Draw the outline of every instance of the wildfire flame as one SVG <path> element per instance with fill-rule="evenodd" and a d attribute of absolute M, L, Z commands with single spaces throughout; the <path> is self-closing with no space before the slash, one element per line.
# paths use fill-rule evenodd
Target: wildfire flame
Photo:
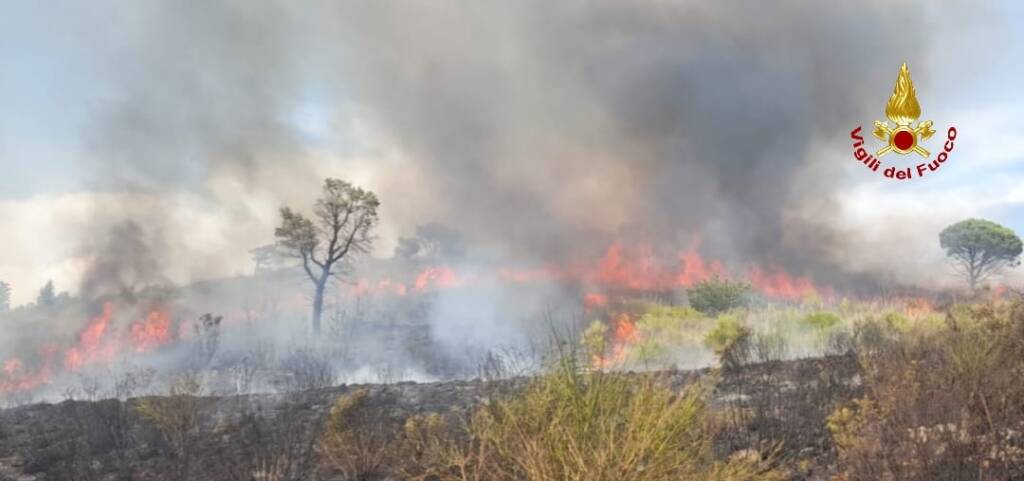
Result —
<path fill-rule="evenodd" d="M 798 300 L 812 294 L 831 296 L 831 288 L 816 286 L 809 277 L 792 275 L 780 268 L 767 269 L 758 265 L 750 265 L 742 275 L 732 275 L 721 260 L 703 258 L 699 252 L 700 241 L 694 241 L 684 250 L 678 252 L 675 256 L 659 257 L 648 244 L 628 247 L 620 243 L 612 243 L 595 263 L 576 262 L 561 266 L 546 266 L 535 268 L 502 267 L 491 273 L 463 273 L 446 266 L 431 266 L 418 273 L 408 284 L 387 278 L 378 280 L 361 279 L 347 289 L 350 294 L 359 295 L 388 294 L 404 296 L 408 293 L 475 285 L 481 282 L 499 282 L 521 284 L 556 282 L 575 284 L 599 288 L 590 292 L 584 300 L 584 307 L 590 309 L 607 303 L 607 294 L 598 291 L 667 291 L 694 286 L 696 283 L 714 278 L 727 279 L 735 277 L 748 282 L 763 295 L 770 298 L 786 300 Z"/>
<path fill-rule="evenodd" d="M 595 355 L 593 359 L 593 367 L 597 369 L 603 369 L 612 367 L 620 364 L 625 361 L 628 354 L 628 348 L 638 340 L 638 334 L 636 326 L 630 315 L 625 313 L 618 315 L 614 323 L 614 327 L 607 352 L 603 355 Z"/>
<path fill-rule="evenodd" d="M 95 364 L 108 362 L 124 352 L 140 353 L 150 351 L 169 343 L 178 337 L 172 327 L 171 317 L 166 309 L 159 307 L 152 309 L 141 319 L 128 324 L 125 329 L 117 329 L 114 323 L 115 308 L 113 302 L 108 301 L 103 304 L 100 314 L 90 319 L 77 335 L 75 343 L 62 350 L 53 345 L 45 345 L 40 350 L 38 358 L 33 367 L 28 366 L 24 361 L 18 358 L 7 359 L 0 363 L 0 394 L 32 390 L 51 383 L 53 376 L 61 372 L 75 372 Z"/>
<path fill-rule="evenodd" d="M 619 243 L 610 244 L 600 258 L 587 261 L 576 260 L 565 264 L 527 267 L 502 267 L 489 271 L 458 272 L 451 267 L 440 265 L 431 266 L 405 279 L 361 279 L 345 288 L 349 294 L 401 296 L 453 288 L 466 288 L 489 282 L 512 284 L 557 283 L 576 285 L 587 290 L 581 301 L 586 311 L 607 310 L 611 304 L 609 296 L 628 291 L 669 291 L 688 288 L 711 278 L 734 278 L 747 281 L 765 297 L 787 300 L 798 300 L 810 294 L 831 295 L 831 289 L 818 287 L 808 277 L 794 276 L 779 268 L 768 269 L 758 265 L 748 265 L 745 270 L 730 270 L 721 260 L 704 258 L 699 252 L 700 242 L 695 240 L 685 249 L 672 253 L 657 252 L 646 244 L 629 246 Z M 15 358 L 0 361 L 0 394 L 36 389 L 52 382 L 52 378 L 62 373 L 77 372 L 94 365 L 109 362 L 126 353 L 146 353 L 189 336 L 188 325 L 176 325 L 166 307 L 155 307 L 131 323 L 118 323 L 115 303 L 108 301 L 103 304 L 99 314 L 89 319 L 69 346 L 46 345 L 28 362 Z M 609 367 L 624 362 L 631 345 L 637 341 L 638 333 L 635 323 L 629 314 L 618 314 L 610 324 L 608 352 L 594 361 L 595 367 Z M 293 307 L 298 309 L 302 303 L 299 295 Z M 239 318 L 254 317 L 243 312 Z"/>
<path fill-rule="evenodd" d="M 887 104 L 885 111 L 887 117 L 892 121 L 899 125 L 908 125 L 920 117 L 921 111 L 920 106 L 917 100 L 914 86 L 912 82 L 907 64 L 903 63 L 900 69 L 894 90 Z"/>

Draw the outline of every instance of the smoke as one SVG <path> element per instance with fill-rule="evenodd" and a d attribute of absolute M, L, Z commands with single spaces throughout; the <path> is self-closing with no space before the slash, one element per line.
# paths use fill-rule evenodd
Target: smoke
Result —
<path fill-rule="evenodd" d="M 616 240 L 640 240 L 675 253 L 699 237 L 704 254 L 733 263 L 761 262 L 836 285 L 864 278 L 887 278 L 875 252 L 897 232 L 880 226 L 858 234 L 836 192 L 849 184 L 848 130 L 880 116 L 899 64 L 908 62 L 923 98 L 922 79 L 936 78 L 945 39 L 974 28 L 974 18 L 1000 18 L 975 5 L 935 8 L 922 2 L 835 4 L 785 0 L 768 6 L 716 1 L 423 2 L 398 0 L 369 2 L 220 0 L 205 2 L 103 0 L 61 21 L 69 35 L 89 45 L 84 81 L 95 87 L 81 131 L 80 171 L 87 189 L 51 215 L 63 238 L 74 239 L 76 261 L 60 271 L 80 273 L 80 293 L 89 300 L 168 282 L 179 283 L 251 272 L 248 250 L 271 241 L 278 206 L 309 207 L 325 175 L 343 178 L 374 190 L 382 200 L 379 254 L 391 252 L 396 239 L 431 221 L 454 229 L 461 266 L 555 263 L 595 255 Z M 454 356 L 467 347 L 484 350 L 530 339 L 516 319 L 537 319 L 560 292 L 557 285 L 522 293 L 489 284 L 471 295 L 440 294 L 430 313 L 434 339 Z M 205 286 L 179 300 L 198 313 L 239 308 L 248 294 Z M 288 284 L 290 314 L 299 320 L 281 329 L 293 337 L 306 307 L 293 294 L 305 286 Z M 894 11 L 928 11 L 929 15 L 896 15 Z M 853 267 L 850 259 L 877 261 Z"/>
<path fill-rule="evenodd" d="M 580 250 L 604 248 L 611 238 L 636 237 L 674 242 L 700 234 L 708 247 L 736 261 L 771 260 L 794 269 L 836 276 L 833 257 L 849 248 L 831 222 L 838 214 L 833 195 L 844 179 L 837 158 L 814 156 L 815 144 L 843 142 L 850 127 L 878 115 L 888 89 L 880 90 L 878 80 L 889 83 L 901 61 L 925 59 L 932 35 L 926 20 L 892 16 L 891 6 L 883 3 L 816 8 L 813 22 L 800 13 L 811 6 L 794 1 L 751 12 L 746 4 L 723 2 L 608 2 L 485 2 L 469 8 L 413 2 L 346 3 L 338 9 L 339 51 L 352 97 L 368 111 L 368 116 L 414 159 L 411 174 L 436 196 L 421 213 L 463 227 L 480 241 L 497 242 L 514 253 L 559 258 Z M 794 215 L 813 206 L 812 218 Z M 897 39 L 916 39 L 890 48 Z"/>
<path fill-rule="evenodd" d="M 833 221 L 839 214 L 834 191 L 844 182 L 843 160 L 821 154 L 816 146 L 842 144 L 850 128 L 878 116 L 896 69 L 904 60 L 925 79 L 942 15 L 957 15 L 963 25 L 976 16 L 950 9 L 931 16 L 896 16 L 887 2 L 821 7 L 797 0 L 755 10 L 745 4 L 714 2 L 476 2 L 470 5 L 411 2 L 249 2 L 226 0 L 211 3 L 107 2 L 133 27 L 102 35 L 96 58 L 111 91 L 84 132 L 94 166 L 92 184 L 101 190 L 163 192 L 182 189 L 215 206 L 216 221 L 244 226 L 228 239 L 253 245 L 253 233 L 263 229 L 268 242 L 278 204 L 308 204 L 324 174 L 368 184 L 384 201 L 384 245 L 428 220 L 456 227 L 472 243 L 517 258 L 545 261 L 602 249 L 614 238 L 640 238 L 677 246 L 699 235 L 714 255 L 741 262 L 765 260 L 822 277 L 842 277 L 835 260 L 854 247 Z M 133 212 L 129 220 L 164 233 L 170 245 L 191 230 L 172 217 Z M 195 261 L 184 255 L 173 264 L 193 266 L 197 277 L 240 268 L 244 255 L 223 262 Z M 82 15 L 89 27 L 97 28 L 106 16 Z"/>
<path fill-rule="evenodd" d="M 103 295 L 116 295 L 129 292 L 136 287 L 160 284 L 168 282 L 162 276 L 160 261 L 163 257 L 160 252 L 154 251 L 144 238 L 142 228 L 133 221 L 125 221 L 112 227 L 106 237 L 93 245 L 87 244 L 82 247 L 82 251 L 93 257 L 84 274 L 79 292 L 84 298 L 93 299 Z"/>

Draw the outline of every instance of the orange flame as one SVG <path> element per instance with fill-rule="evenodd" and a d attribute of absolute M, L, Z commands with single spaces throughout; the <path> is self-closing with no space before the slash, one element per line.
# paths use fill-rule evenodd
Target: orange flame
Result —
<path fill-rule="evenodd" d="M 759 267 L 755 266 L 750 268 L 748 275 L 751 285 L 760 292 L 769 297 L 790 300 L 797 300 L 806 296 L 819 293 L 819 289 L 806 277 L 793 277 L 784 271 L 778 270 L 771 274 L 767 274 Z"/>
<path fill-rule="evenodd" d="M 146 352 L 165 344 L 170 341 L 170 335 L 171 321 L 167 313 L 159 309 L 154 309 L 148 313 L 146 317 L 142 320 L 132 324 L 130 330 L 133 346 L 135 352 Z"/>
<path fill-rule="evenodd" d="M 909 317 L 918 317 L 930 315 L 936 313 L 932 302 L 928 299 L 921 297 L 911 298 L 905 300 L 905 314 Z"/>
<path fill-rule="evenodd" d="M 439 287 L 444 288 L 456 286 L 459 283 L 454 271 L 446 267 L 431 267 L 422 272 L 416 279 L 413 286 L 417 290 L 423 290 L 429 287 Z"/>
<path fill-rule="evenodd" d="M 69 372 L 78 371 L 90 365 L 110 361 L 126 348 L 138 353 L 150 351 L 168 343 L 177 338 L 173 333 L 171 317 L 164 308 L 156 308 L 147 313 L 145 317 L 128 325 L 126 330 L 118 331 L 114 325 L 114 304 L 108 301 L 104 303 L 100 314 L 89 320 L 79 333 L 75 343 L 63 350 L 63 356 L 57 357 L 58 347 L 49 344 L 42 346 L 35 368 L 31 368 L 18 358 L 11 358 L 0 363 L 0 394 L 36 389 L 50 383 L 56 367 L 60 367 Z"/>
<path fill-rule="evenodd" d="M 113 315 L 113 304 L 109 301 L 104 303 L 102 314 L 89 322 L 79 335 L 78 345 L 69 348 L 65 354 L 65 366 L 72 371 L 78 370 L 86 364 L 97 360 L 108 359 L 114 355 L 114 349 L 112 344 L 102 342 Z"/>
<path fill-rule="evenodd" d="M 638 340 L 638 334 L 636 326 L 634 322 L 629 314 L 622 313 L 616 318 L 614 327 L 607 352 L 603 355 L 595 355 L 593 359 L 593 367 L 597 369 L 607 369 L 621 364 L 626 360 L 629 347 Z"/>
<path fill-rule="evenodd" d="M 608 302 L 607 296 L 597 293 L 591 292 L 585 294 L 583 300 L 584 310 L 589 311 L 607 306 Z"/>
<path fill-rule="evenodd" d="M 348 290 L 353 295 L 381 294 L 406 295 L 410 290 L 416 292 L 476 285 L 478 281 L 485 282 L 496 281 L 521 284 L 548 282 L 564 282 L 587 285 L 592 288 L 640 291 L 668 291 L 691 287 L 699 282 L 714 278 L 727 279 L 733 277 L 721 260 L 703 258 L 699 252 L 700 241 L 694 241 L 685 249 L 672 256 L 658 256 L 648 244 L 641 244 L 628 248 L 620 243 L 612 243 L 596 262 L 529 268 L 501 267 L 490 273 L 458 273 L 450 267 L 435 266 L 425 269 L 414 276 L 408 285 L 386 278 L 374 281 L 361 279 Z M 755 264 L 742 277 L 766 297 L 787 300 L 797 300 L 810 294 L 831 296 L 831 289 L 818 287 L 809 277 L 792 275 L 779 268 L 768 271 Z M 584 299 L 586 308 L 590 301 Z"/>

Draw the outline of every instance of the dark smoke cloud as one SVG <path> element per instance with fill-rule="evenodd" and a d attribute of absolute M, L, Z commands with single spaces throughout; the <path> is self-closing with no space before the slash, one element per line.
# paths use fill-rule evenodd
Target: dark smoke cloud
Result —
<path fill-rule="evenodd" d="M 487 2 L 462 5 L 403 2 L 346 3 L 339 10 L 344 61 L 355 97 L 371 109 L 377 121 L 418 160 L 438 193 L 440 208 L 475 232 L 536 252 L 564 253 L 627 231 L 665 240 L 702 232 L 706 244 L 744 260 L 771 258 L 812 269 L 833 249 L 838 237 L 826 220 L 836 212 L 828 199 L 838 183 L 836 160 L 811 157 L 813 142 L 844 142 L 849 128 L 874 114 L 884 93 L 874 79 L 890 79 L 901 61 L 923 59 L 930 34 L 925 21 L 893 15 L 890 5 L 786 3 L 761 6 L 743 2 L 598 2 Z M 792 220 L 787 213 L 813 203 L 821 222 Z M 902 38 L 918 39 L 893 48 L 894 40 Z"/>
<path fill-rule="evenodd" d="M 829 4 L 793 1 L 763 5 L 744 2 L 577 1 L 563 2 L 258 2 L 225 0 L 216 2 L 159 2 L 139 15 L 142 25 L 123 48 L 113 49 L 110 60 L 119 95 L 98 119 L 91 138 L 100 159 L 101 186 L 160 190 L 170 185 L 196 186 L 211 175 L 230 175 L 253 190 L 312 190 L 317 183 L 296 127 L 285 119 L 314 92 L 336 109 L 341 125 L 357 116 L 405 152 L 408 165 L 371 167 L 388 214 L 405 228 L 434 219 L 462 229 L 470 241 L 494 244 L 511 254 L 550 257 L 601 247 L 613 238 L 638 237 L 681 243 L 700 233 L 709 249 L 736 260 L 768 259 L 803 270 L 830 272 L 830 259 L 847 247 L 829 219 L 837 214 L 830 196 L 842 180 L 839 159 L 815 157 L 814 145 L 844 143 L 850 128 L 876 116 L 900 61 L 924 68 L 935 39 L 935 17 L 894 15 L 890 2 Z M 291 164 L 295 175 L 260 177 L 261 168 Z M 427 194 L 407 195 L 410 184 Z M 910 2 L 900 10 L 923 8 Z M 793 213 L 814 211 L 811 219 Z M 350 177 L 343 167 L 334 175 Z"/>
<path fill-rule="evenodd" d="M 107 234 L 99 239 L 83 239 L 82 253 L 91 258 L 88 269 L 84 272 L 79 293 L 86 299 L 95 299 L 101 296 L 120 295 L 141 287 L 157 285 L 168 282 L 162 273 L 163 269 L 162 260 L 166 258 L 164 249 L 154 249 L 157 243 L 156 239 L 146 239 L 142 228 L 134 221 L 125 221 L 111 227 Z"/>

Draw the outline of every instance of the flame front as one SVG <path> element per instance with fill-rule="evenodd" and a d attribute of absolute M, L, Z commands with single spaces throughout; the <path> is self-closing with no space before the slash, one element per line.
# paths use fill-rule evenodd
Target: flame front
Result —
<path fill-rule="evenodd" d="M 634 344 L 638 339 L 638 334 L 636 325 L 631 316 L 626 313 L 621 313 L 615 320 L 611 338 L 609 342 L 608 350 L 605 355 L 595 355 L 592 361 L 593 367 L 597 369 L 605 369 L 614 367 L 619 365 L 625 361 L 629 351 L 630 346 Z"/>
<path fill-rule="evenodd" d="M 907 64 L 903 63 L 900 70 L 893 93 L 888 102 L 885 111 L 887 117 L 892 121 L 899 125 L 906 126 L 913 122 L 920 116 L 921 112 L 920 106 L 917 100 L 914 86 L 912 82 Z"/>
<path fill-rule="evenodd" d="M 91 366 L 111 362 L 121 354 L 149 352 L 178 339 L 169 312 L 163 307 L 154 307 L 142 318 L 120 328 L 115 321 L 115 309 L 113 301 L 103 302 L 101 313 L 90 319 L 79 332 L 74 343 L 62 349 L 52 344 L 46 344 L 39 349 L 34 361 L 26 362 L 18 358 L 9 358 L 0 362 L 0 395 L 12 392 L 29 391 L 51 383 L 54 375 L 77 372 Z"/>

